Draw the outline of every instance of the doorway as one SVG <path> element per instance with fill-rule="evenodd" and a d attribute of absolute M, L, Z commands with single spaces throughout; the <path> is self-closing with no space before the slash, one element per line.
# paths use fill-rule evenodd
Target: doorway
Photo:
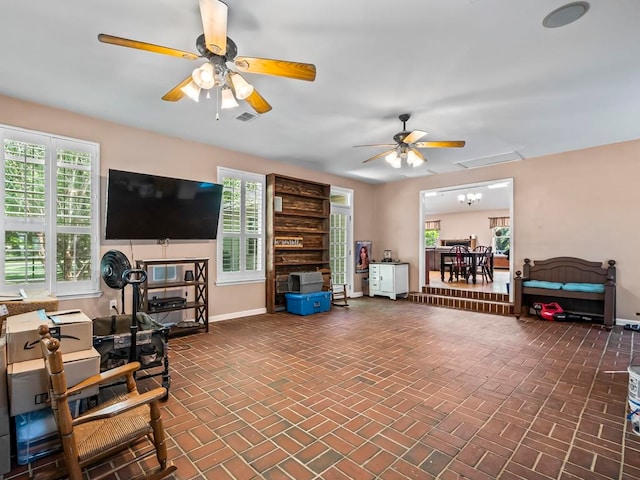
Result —
<path fill-rule="evenodd" d="M 438 282 L 442 286 L 439 263 L 440 253 L 450 245 L 464 242 L 472 247 L 480 245 L 493 246 L 496 280 L 493 284 L 482 284 L 481 280 L 475 284 L 459 282 L 447 283 L 447 287 L 456 289 L 461 288 L 485 289 L 498 293 L 509 293 L 512 299 L 511 290 L 507 284 L 513 276 L 514 229 L 513 212 L 513 178 L 506 178 L 420 191 L 419 281 L 422 286 Z M 508 240 L 504 235 L 507 231 L 509 235 Z"/>

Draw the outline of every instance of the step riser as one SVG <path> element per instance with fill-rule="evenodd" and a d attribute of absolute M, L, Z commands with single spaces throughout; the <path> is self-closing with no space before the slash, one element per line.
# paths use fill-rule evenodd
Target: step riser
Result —
<path fill-rule="evenodd" d="M 494 302 L 509 303 L 509 295 L 507 294 L 490 292 L 486 292 L 470 290 L 463 290 L 438 287 L 423 287 L 422 293 L 431 295 L 466 299 L 484 301 Z"/>
<path fill-rule="evenodd" d="M 457 297 L 440 296 L 420 293 L 410 295 L 409 300 L 417 303 L 448 308 L 508 316 L 513 315 L 513 305 L 508 303 L 492 301 L 484 301 L 473 299 L 468 299 Z"/>

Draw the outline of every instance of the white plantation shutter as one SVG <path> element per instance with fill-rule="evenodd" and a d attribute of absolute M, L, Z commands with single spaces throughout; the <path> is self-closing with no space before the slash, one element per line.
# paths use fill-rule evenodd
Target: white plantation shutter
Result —
<path fill-rule="evenodd" d="M 241 283 L 256 281 L 263 281 L 265 277 L 264 256 L 265 235 L 264 224 L 265 176 L 219 167 L 218 172 L 218 182 L 224 186 L 222 200 L 220 225 L 218 230 L 217 253 L 217 284 Z"/>
<path fill-rule="evenodd" d="M 22 288 L 35 288 L 47 290 L 59 296 L 96 294 L 99 289 L 99 232 L 98 209 L 99 151 L 98 144 L 9 127 L 0 126 L 0 143 L 2 147 L 2 217 L 4 234 L 1 239 L 0 288 L 9 292 Z"/>

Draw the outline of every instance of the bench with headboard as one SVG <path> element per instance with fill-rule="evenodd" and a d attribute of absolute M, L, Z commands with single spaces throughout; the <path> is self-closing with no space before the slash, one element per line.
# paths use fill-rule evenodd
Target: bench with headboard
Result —
<path fill-rule="evenodd" d="M 603 318 L 604 325 L 609 328 L 615 324 L 616 314 L 616 272 L 615 261 L 609 260 L 604 268 L 601 262 L 593 262 L 573 257 L 557 257 L 544 260 L 538 260 L 533 262 L 528 258 L 524 260 L 523 272 L 517 271 L 514 280 L 514 312 L 517 318 L 527 309 L 535 303 L 557 302 L 567 311 L 589 315 L 594 315 Z"/>

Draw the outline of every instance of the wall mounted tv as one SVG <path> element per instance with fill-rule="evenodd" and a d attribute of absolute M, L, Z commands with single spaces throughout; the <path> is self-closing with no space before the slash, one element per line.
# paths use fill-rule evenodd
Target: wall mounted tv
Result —
<path fill-rule="evenodd" d="M 158 239 L 197 240 L 216 239 L 223 186 L 213 183 L 173 178 L 109 169 L 107 181 L 106 217 L 105 239 L 110 240 L 120 239 L 133 240 Z"/>

